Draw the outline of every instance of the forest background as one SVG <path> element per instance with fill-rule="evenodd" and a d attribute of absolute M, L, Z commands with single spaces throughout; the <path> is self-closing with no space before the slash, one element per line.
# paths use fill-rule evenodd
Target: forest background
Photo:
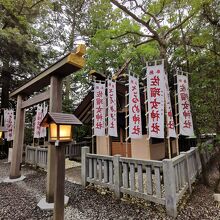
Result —
<path fill-rule="evenodd" d="M 173 76 L 179 68 L 190 73 L 190 95 L 194 125 L 196 135 L 207 133 L 220 133 L 220 2 L 216 0 L 142 0 L 76 0 L 0 0 L 0 76 L 1 108 L 15 108 L 15 103 L 9 100 L 9 92 L 27 80 L 34 76 L 68 52 L 74 50 L 78 42 L 85 42 L 87 47 L 86 58 L 86 67 L 78 73 L 65 78 L 63 85 L 63 111 L 72 113 L 90 88 L 91 84 L 87 73 L 92 69 L 110 76 L 119 69 L 128 58 L 132 58 L 131 70 L 142 77 L 146 61 L 158 59 L 166 59 L 166 70 L 168 74 L 172 98 L 174 93 Z M 32 118 L 36 108 L 30 108 L 26 117 Z M 27 136 L 31 136 L 31 123 L 27 131 Z M 81 132 L 87 132 L 85 127 Z"/>

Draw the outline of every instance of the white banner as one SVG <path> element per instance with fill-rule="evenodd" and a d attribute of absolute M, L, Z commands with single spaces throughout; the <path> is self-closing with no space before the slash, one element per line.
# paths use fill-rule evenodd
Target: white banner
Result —
<path fill-rule="evenodd" d="M 129 137 L 132 138 L 141 138 L 142 136 L 142 127 L 141 114 L 140 97 L 139 84 L 139 80 L 136 78 L 132 76 L 129 76 Z"/>
<path fill-rule="evenodd" d="M 34 138 L 40 138 L 41 127 L 40 124 L 43 118 L 42 116 L 43 116 L 42 110 L 42 106 L 40 104 L 39 106 L 38 104 L 37 109 L 35 120 L 34 133 Z"/>
<path fill-rule="evenodd" d="M 166 74 L 164 74 L 165 91 L 165 106 L 167 114 L 166 126 L 167 128 L 167 135 L 168 137 L 172 137 L 176 138 L 175 124 L 174 123 L 173 115 L 171 102 L 170 95 L 168 80 L 168 78 Z"/>
<path fill-rule="evenodd" d="M 99 83 L 94 83 L 94 135 L 99 136 L 105 136 L 105 123 L 106 107 L 106 103 L 105 88 L 105 84 Z"/>
<path fill-rule="evenodd" d="M 40 137 L 42 138 L 46 137 L 47 133 L 46 132 L 46 127 L 40 127 Z M 42 110 L 42 121 L 44 117 L 47 113 L 48 111 L 48 107 L 44 102 Z"/>
<path fill-rule="evenodd" d="M 14 139 L 14 112 L 13 110 L 9 110 L 5 109 L 4 112 L 4 126 L 7 130 L 7 132 L 5 132 L 5 138 L 8 140 L 6 141 L 10 141 Z"/>
<path fill-rule="evenodd" d="M 160 138 L 164 138 L 164 73 L 164 67 L 161 63 L 161 65 L 149 66 L 147 66 L 147 91 L 148 103 L 149 123 L 149 137 Z"/>
<path fill-rule="evenodd" d="M 108 86 L 108 135 L 116 137 L 118 136 L 117 127 L 117 109 L 116 92 L 116 83 L 111 80 L 108 80 L 107 84 Z"/>
<path fill-rule="evenodd" d="M 192 116 L 190 107 L 189 94 L 188 77 L 184 75 L 177 75 L 177 87 L 178 97 L 179 115 L 180 133 L 181 135 L 190 136 L 194 136 L 193 124 L 192 120 Z"/>

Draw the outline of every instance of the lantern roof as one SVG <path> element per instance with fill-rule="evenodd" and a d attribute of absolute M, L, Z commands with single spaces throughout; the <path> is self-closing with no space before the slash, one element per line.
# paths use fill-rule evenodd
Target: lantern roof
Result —
<path fill-rule="evenodd" d="M 7 132 L 8 130 L 4 127 L 0 126 L 0 132 Z"/>
<path fill-rule="evenodd" d="M 55 124 L 70 125 L 82 125 L 82 123 L 75 115 L 71 114 L 58 113 L 52 112 L 48 112 L 42 120 L 40 125 L 43 127 L 48 127 L 51 122 L 54 122 Z"/>

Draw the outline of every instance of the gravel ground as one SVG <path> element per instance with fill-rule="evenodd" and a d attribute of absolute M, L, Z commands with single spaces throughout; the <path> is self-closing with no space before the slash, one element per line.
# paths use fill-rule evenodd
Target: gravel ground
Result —
<path fill-rule="evenodd" d="M 65 195 L 70 197 L 69 203 L 65 210 L 65 219 L 70 220 L 83 220 L 96 219 L 105 220 L 122 219 L 126 220 L 129 219 L 136 220 L 134 219 L 164 220 L 173 219 L 165 215 L 166 214 L 163 206 L 157 205 L 139 200 L 129 199 L 115 200 L 112 194 L 106 191 L 89 186 L 85 189 L 80 185 L 67 181 L 65 183 Z M 0 219 L 20 220 L 31 219 L 52 219 L 52 211 L 41 211 L 37 206 L 38 201 L 45 196 L 46 173 L 40 170 L 36 171 L 28 166 L 22 167 L 22 174 L 27 176 L 26 180 L 16 183 L 0 183 Z M 199 183 L 194 186 L 193 194 L 184 198 L 179 208 L 178 220 L 196 219 L 205 220 L 205 219 L 220 220 L 220 210 L 213 201 L 213 190 Z M 4 161 L 0 161 L 0 181 L 9 175 L 9 164 L 3 164 Z M 210 171 L 210 181 L 214 183 L 216 178 L 218 178 L 217 168 L 216 170 L 215 167 Z"/>

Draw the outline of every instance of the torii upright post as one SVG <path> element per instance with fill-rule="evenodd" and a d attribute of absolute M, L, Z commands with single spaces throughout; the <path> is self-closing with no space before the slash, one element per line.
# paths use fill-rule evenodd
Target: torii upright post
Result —
<path fill-rule="evenodd" d="M 25 111 L 26 110 L 22 109 L 22 103 L 23 99 L 22 95 L 18 95 L 17 98 L 16 120 L 15 123 L 15 135 L 13 145 L 13 151 L 11 163 L 10 172 L 10 179 L 15 179 L 20 177 L 21 176 L 20 167 L 22 155 L 23 141 L 24 135 L 25 117 Z"/>

